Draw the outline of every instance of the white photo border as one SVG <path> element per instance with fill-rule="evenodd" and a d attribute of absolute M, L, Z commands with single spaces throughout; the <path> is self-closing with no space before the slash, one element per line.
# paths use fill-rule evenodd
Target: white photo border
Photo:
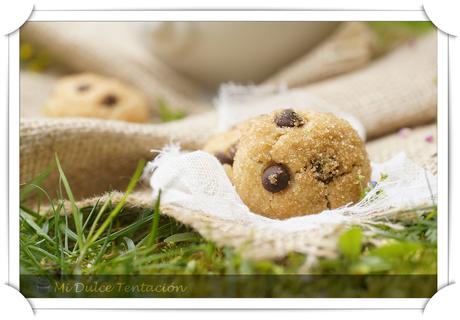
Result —
<path fill-rule="evenodd" d="M 246 298 L 90 298 L 28 298 L 34 309 L 56 309 L 79 308 L 102 309 L 267 309 L 423 309 L 429 299 L 425 298 L 390 299 L 383 298 Z M 28 21 L 335 21 L 429 21 L 423 10 L 393 10 L 335 11 L 234 10 L 227 11 L 211 10 L 115 11 L 72 10 L 52 11 L 43 10 L 33 12 Z M 449 103 L 448 52 L 449 36 L 438 30 L 438 109 L 438 137 L 437 141 L 438 159 L 438 290 L 449 283 L 449 238 L 448 173 L 449 129 L 448 125 Z M 9 285 L 19 288 L 20 267 L 19 262 L 19 129 L 19 90 L 20 86 L 19 63 L 19 30 L 9 35 L 9 185 Z"/>

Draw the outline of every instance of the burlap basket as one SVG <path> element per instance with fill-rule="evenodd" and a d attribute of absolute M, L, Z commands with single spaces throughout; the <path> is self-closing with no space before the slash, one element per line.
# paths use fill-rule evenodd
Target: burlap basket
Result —
<path fill-rule="evenodd" d="M 382 161 L 402 151 L 419 164 L 436 174 L 436 144 L 425 141 L 426 136 L 436 137 L 436 56 L 436 34 L 431 34 L 402 47 L 363 68 L 368 59 L 361 49 L 353 68 L 338 68 L 337 74 L 361 67 L 357 70 L 333 77 L 333 72 L 318 72 L 318 78 L 299 77 L 294 71 L 292 78 L 288 76 L 289 72 L 279 74 L 271 79 L 291 78 L 293 84 L 312 83 L 257 102 L 258 105 L 271 104 L 319 109 L 327 105 L 331 105 L 358 118 L 364 126 L 370 141 L 366 144 L 372 161 Z M 54 161 L 54 155 L 58 154 L 64 170 L 79 202 L 79 207 L 94 205 L 98 199 L 105 199 L 107 190 L 123 190 L 132 174 L 139 158 L 152 159 L 152 149 L 160 149 L 170 142 L 177 142 L 185 149 L 198 150 L 216 130 L 217 112 L 207 111 L 173 123 L 143 125 L 92 119 L 53 119 L 37 117 L 39 113 L 22 110 L 20 129 L 20 183 L 28 182 Z M 329 236 L 334 230 L 315 236 L 319 241 L 311 242 L 312 236 L 300 232 L 293 235 L 291 239 L 279 238 L 275 235 L 211 217 L 205 213 L 175 206 L 162 206 L 162 212 L 195 229 L 202 235 L 220 245 L 229 245 L 243 250 L 244 254 L 254 258 L 279 257 L 291 251 L 309 252 L 313 257 L 332 256 L 336 254 L 336 238 Z M 139 189 L 128 198 L 127 205 L 137 207 L 152 207 L 153 198 L 148 189 Z M 45 181 L 44 189 L 55 195 L 58 178 L 56 172 Z M 418 127 L 404 137 L 396 132 L 400 127 Z M 302 96 L 318 98 L 313 105 L 302 105 Z M 115 191 L 110 195 L 115 203 L 121 199 L 121 192 Z M 314 62 L 318 60 L 320 52 L 310 54 Z M 183 96 L 182 98 L 196 103 L 197 99 Z M 302 65 L 309 66 L 306 57 Z M 326 44 L 321 44 L 325 49 L 331 48 Z M 331 41 L 338 41 L 333 36 Z M 329 78 L 320 82 L 314 81 Z"/>

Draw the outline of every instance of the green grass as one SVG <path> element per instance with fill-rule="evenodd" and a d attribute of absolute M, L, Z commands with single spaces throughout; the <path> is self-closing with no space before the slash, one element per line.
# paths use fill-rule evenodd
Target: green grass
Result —
<path fill-rule="evenodd" d="M 166 100 L 166 99 L 162 98 L 158 98 L 157 101 L 158 111 L 160 119 L 163 122 L 169 122 L 178 120 L 182 119 L 186 117 L 186 113 L 182 111 L 175 111 Z"/>
<path fill-rule="evenodd" d="M 307 257 L 303 254 L 293 252 L 281 259 L 256 261 L 246 258 L 237 250 L 227 247 L 218 247 L 212 242 L 204 239 L 192 229 L 167 216 L 160 214 L 161 193 L 153 200 L 151 208 L 136 208 L 125 206 L 126 197 L 134 190 L 144 166 L 143 160 L 139 163 L 122 199 L 117 205 L 112 204 L 110 195 L 105 201 L 100 200 L 94 206 L 82 208 L 76 206 L 72 190 L 59 161 L 56 156 L 56 166 L 48 169 L 31 182 L 21 187 L 20 221 L 20 261 L 21 275 L 75 276 L 82 275 L 289 275 L 306 273 L 305 265 Z M 412 218 L 399 223 L 399 228 L 389 227 L 387 221 L 375 225 L 371 236 L 366 229 L 354 227 L 340 234 L 338 244 L 339 256 L 334 259 L 322 259 L 307 273 L 329 275 L 434 275 L 437 269 L 437 210 L 433 209 L 412 212 Z M 398 289 L 388 291 L 387 279 L 373 279 L 367 280 L 348 279 L 343 281 L 322 279 L 307 289 L 310 295 L 327 290 L 330 296 L 369 297 L 399 294 L 410 296 L 422 292 L 428 296 L 433 292 L 421 281 L 405 281 L 407 288 L 399 289 L 401 280 L 393 279 Z M 285 295 L 293 290 L 303 297 L 306 289 L 294 279 L 287 279 L 285 283 L 281 283 L 277 289 L 265 288 L 267 294 Z M 40 185 L 53 169 L 58 171 L 60 176 L 56 197 L 51 197 Z M 43 215 L 43 206 L 36 199 L 46 199 L 51 204 Z M 246 294 L 257 294 L 257 288 L 248 288 Z M 70 202 L 70 212 L 64 213 L 64 209 Z"/>
<path fill-rule="evenodd" d="M 33 44 L 22 40 L 21 37 L 20 44 L 20 59 L 21 67 L 34 72 L 42 72 L 48 70 L 53 63 L 53 61 L 51 57 L 45 50 L 36 48 Z"/>
<path fill-rule="evenodd" d="M 288 274 L 304 272 L 305 255 L 293 252 L 283 259 L 255 261 L 243 257 L 238 251 L 228 247 L 219 247 L 203 238 L 193 230 L 169 217 L 160 214 L 160 194 L 152 203 L 152 208 L 133 208 L 124 206 L 126 197 L 135 187 L 145 163 L 140 162 L 122 200 L 113 207 L 110 198 L 104 203 L 100 201 L 92 207 L 80 208 L 76 206 L 71 187 L 56 156 L 56 166 L 60 176 L 57 197 L 53 198 L 40 187 L 49 170 L 21 188 L 20 222 L 21 238 L 21 271 L 25 274 L 156 274 Z M 340 274 L 410 274 L 415 273 L 436 274 L 436 209 L 413 213 L 413 218 L 403 223 L 402 228 L 391 228 L 386 224 L 377 224 L 371 237 L 361 229 L 356 227 L 344 232 L 339 239 L 340 256 L 336 259 L 321 260 L 311 271 L 315 273 Z M 35 208 L 41 206 L 30 199 L 40 195 L 52 204 L 47 215 L 40 214 Z M 63 211 L 66 200 L 71 206 L 71 212 L 65 215 Z"/>
<path fill-rule="evenodd" d="M 283 259 L 255 261 L 242 257 L 241 253 L 229 247 L 218 247 L 213 243 L 204 239 L 190 228 L 160 213 L 161 194 L 152 201 L 152 208 L 134 208 L 124 206 L 126 197 L 135 187 L 145 163 L 140 162 L 121 202 L 113 206 L 109 197 L 104 203 L 99 202 L 92 207 L 80 208 L 76 206 L 71 187 L 56 156 L 56 166 L 60 176 L 57 197 L 53 198 L 38 185 L 47 177 L 44 173 L 22 187 L 20 212 L 21 270 L 23 274 L 207 274 L 288 274 L 304 272 L 305 255 L 293 252 Z M 436 274 L 436 209 L 414 212 L 414 218 L 403 223 L 402 228 L 390 228 L 386 223 L 376 225 L 372 236 L 368 236 L 365 230 L 355 227 L 343 233 L 339 239 L 340 257 L 321 260 L 310 272 L 332 274 Z M 27 200 L 39 195 L 46 198 L 52 204 L 47 215 L 40 214 Z M 71 204 L 71 213 L 63 214 L 65 201 Z"/>

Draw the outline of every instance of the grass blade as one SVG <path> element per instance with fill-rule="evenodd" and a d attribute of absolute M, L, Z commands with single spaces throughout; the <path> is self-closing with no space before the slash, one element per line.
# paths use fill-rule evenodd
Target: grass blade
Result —
<path fill-rule="evenodd" d="M 22 249 L 30 259 L 35 266 L 36 266 L 39 271 L 40 269 L 41 271 L 42 267 L 39 262 L 33 254 L 29 249 L 23 242 L 24 241 L 20 240 L 21 251 Z"/>
<path fill-rule="evenodd" d="M 124 242 L 125 241 L 127 248 L 127 252 L 128 252 L 132 251 L 136 249 L 136 247 L 132 239 L 131 239 L 127 237 L 123 237 Z"/>
<path fill-rule="evenodd" d="M 46 256 L 52 260 L 56 263 L 59 263 L 59 258 L 49 252 L 48 251 L 36 246 L 32 245 L 27 245 L 28 248 L 40 253 L 45 256 Z"/>
<path fill-rule="evenodd" d="M 59 256 L 60 260 L 59 262 L 61 273 L 64 269 L 64 249 L 62 246 L 62 237 L 59 226 L 60 224 L 60 211 L 63 207 L 59 206 L 59 211 L 55 210 L 54 213 L 54 231 L 57 241 L 56 245 L 57 245 L 56 249 L 59 253 Z"/>
<path fill-rule="evenodd" d="M 87 225 L 89 222 L 93 214 L 96 210 L 96 209 L 99 205 L 99 203 L 100 199 L 98 199 L 96 203 L 93 206 L 84 223 L 82 228 L 84 229 L 82 230 L 85 230 Z"/>
<path fill-rule="evenodd" d="M 134 231 L 137 230 L 145 224 L 146 224 L 152 220 L 152 216 L 148 216 L 142 218 L 131 224 L 121 229 L 111 233 L 99 239 L 92 242 L 92 245 L 97 245 L 103 243 L 105 240 L 105 238 L 109 238 L 109 240 L 114 240 L 120 237 L 130 234 Z M 160 227 L 159 230 L 161 229 Z"/>
<path fill-rule="evenodd" d="M 68 251 L 69 246 L 68 245 L 68 234 L 66 231 L 64 234 L 64 246 L 67 251 Z M 68 218 L 66 213 L 64 216 L 65 225 L 65 229 L 63 230 L 67 230 L 69 229 L 68 222 Z"/>
<path fill-rule="evenodd" d="M 53 164 L 50 164 L 45 170 L 28 183 L 26 183 L 22 189 L 20 191 L 20 203 L 21 203 L 25 200 L 35 191 L 36 187 L 41 185 L 51 173 L 54 166 Z"/>
<path fill-rule="evenodd" d="M 66 238 L 67 244 L 66 250 L 67 249 L 68 251 L 68 239 L 71 238 L 69 239 L 76 242 L 77 240 L 78 242 L 78 235 L 65 225 L 61 224 L 60 226 L 62 234 L 63 232 Z"/>
<path fill-rule="evenodd" d="M 169 243 L 188 242 L 192 242 L 199 241 L 201 238 L 199 234 L 195 232 L 187 232 L 183 233 L 180 233 L 174 234 L 164 240 L 164 242 Z"/>
<path fill-rule="evenodd" d="M 82 248 L 84 244 L 84 238 L 82 224 L 81 214 L 75 203 L 75 199 L 71 190 L 70 185 L 64 173 L 58 157 L 56 153 L 55 158 L 56 162 L 61 179 L 72 207 L 72 217 L 73 215 L 78 240 L 77 242 L 80 248 Z"/>
<path fill-rule="evenodd" d="M 100 209 L 96 217 L 91 226 L 90 230 L 88 234 L 88 239 L 92 239 L 91 238 L 97 226 L 97 224 L 105 211 L 110 202 L 111 205 L 111 193 L 108 198 Z M 98 202 L 99 204 L 99 199 Z"/>
<path fill-rule="evenodd" d="M 43 231 L 41 227 L 37 225 L 31 216 L 27 213 L 21 209 L 20 210 L 20 218 L 22 218 L 36 233 L 36 234 L 50 242 L 51 244 L 55 245 L 55 242 L 44 232 Z"/>
<path fill-rule="evenodd" d="M 99 263 L 99 262 L 106 250 L 109 242 L 109 237 L 106 237 L 101 249 L 99 250 L 98 254 L 95 259 L 93 263 L 93 266 L 97 266 Z M 108 229 L 107 234 L 110 234 L 112 229 L 112 224 L 110 224 Z"/>
<path fill-rule="evenodd" d="M 160 118 L 162 122 L 168 122 L 172 121 L 179 120 L 185 117 L 187 115 L 182 111 L 176 111 L 172 109 L 165 99 L 161 98 L 157 99 L 157 104 Z"/>
<path fill-rule="evenodd" d="M 122 198 L 115 208 L 111 212 L 108 217 L 99 228 L 89 242 L 91 243 L 98 239 L 101 235 L 114 219 L 118 214 L 125 204 L 126 200 L 128 196 L 134 189 L 143 171 L 145 164 L 145 160 L 140 160 L 138 164 L 134 174 L 129 183 L 126 191 Z"/>
<path fill-rule="evenodd" d="M 151 246 L 155 241 L 158 234 L 158 228 L 160 216 L 160 206 L 161 190 L 159 190 L 153 213 L 153 218 L 152 227 L 149 240 L 147 244 L 149 246 Z"/>

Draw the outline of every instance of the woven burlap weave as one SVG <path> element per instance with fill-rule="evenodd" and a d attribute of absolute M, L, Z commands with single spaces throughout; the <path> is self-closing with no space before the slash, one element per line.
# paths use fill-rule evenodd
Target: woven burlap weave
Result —
<path fill-rule="evenodd" d="M 320 109 L 323 104 L 351 114 L 362 122 L 371 141 L 366 144 L 372 160 L 382 161 L 401 151 L 405 151 L 410 158 L 436 173 L 436 143 L 424 140 L 428 136 L 436 137 L 436 126 L 432 124 L 415 129 L 405 136 L 395 133 L 400 127 L 414 127 L 434 122 L 436 118 L 436 34 L 431 34 L 419 40 L 403 46 L 384 57 L 358 70 L 300 87 L 257 103 Z M 27 116 L 21 119 L 20 130 L 20 183 L 29 181 L 54 162 L 54 154 L 58 155 L 77 199 L 80 207 L 94 205 L 109 190 L 123 190 L 131 176 L 139 158 L 152 159 L 151 149 L 160 149 L 169 142 L 179 142 L 183 149 L 199 149 L 216 130 L 216 112 L 210 111 L 171 123 L 142 125 L 91 119 L 53 119 Z M 280 257 L 291 251 L 309 252 L 314 256 L 334 256 L 336 252 L 336 238 L 325 238 L 318 234 L 321 244 L 308 242 L 306 234 L 294 234 L 291 239 L 278 239 L 276 235 L 249 229 L 245 226 L 209 217 L 206 213 L 173 206 L 162 206 L 162 212 L 192 227 L 205 237 L 221 245 L 228 245 L 245 250 L 244 254 L 255 258 L 268 257 Z M 153 200 L 148 189 L 135 191 L 128 199 L 127 205 L 137 207 L 151 207 Z M 186 87 L 177 101 L 188 101 L 196 106 L 196 90 L 185 81 L 177 81 Z M 44 188 L 54 197 L 58 180 L 57 173 L 53 173 L 44 183 Z M 302 105 L 302 96 L 315 98 L 316 105 Z M 314 80 L 295 76 L 292 84 L 308 83 Z M 111 196 L 113 202 L 120 201 L 120 191 L 114 191 Z M 366 54 L 361 54 L 362 63 L 357 63 L 353 68 L 364 65 L 367 61 Z M 22 115 L 40 115 L 36 113 L 21 110 Z M 325 73 L 320 78 L 333 74 Z M 338 234 L 332 231 L 324 234 Z"/>

